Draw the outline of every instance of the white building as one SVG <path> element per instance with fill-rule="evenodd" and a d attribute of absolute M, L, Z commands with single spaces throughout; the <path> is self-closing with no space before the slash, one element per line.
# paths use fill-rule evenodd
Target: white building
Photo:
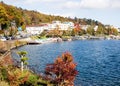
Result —
<path fill-rule="evenodd" d="M 97 31 L 98 27 L 97 24 L 94 28 L 94 31 Z"/>
<path fill-rule="evenodd" d="M 43 32 L 45 30 L 52 30 L 56 29 L 63 30 L 69 30 L 70 28 L 70 30 L 74 28 L 74 23 L 72 22 L 65 22 L 61 23 L 60 21 L 54 21 L 50 24 L 47 24 L 42 26 L 32 27 L 26 27 L 26 29 L 27 33 L 35 35 L 35 34 L 39 34 Z"/>
<path fill-rule="evenodd" d="M 74 27 L 74 23 L 72 22 L 65 22 L 61 23 L 60 21 L 53 21 L 52 24 L 48 24 L 49 29 L 47 30 L 52 30 L 56 29 L 63 30 L 73 29 Z"/>
<path fill-rule="evenodd" d="M 43 26 L 41 27 L 26 27 L 27 34 L 28 33 L 34 35 L 35 35 L 39 34 L 43 32 L 45 28 Z"/>

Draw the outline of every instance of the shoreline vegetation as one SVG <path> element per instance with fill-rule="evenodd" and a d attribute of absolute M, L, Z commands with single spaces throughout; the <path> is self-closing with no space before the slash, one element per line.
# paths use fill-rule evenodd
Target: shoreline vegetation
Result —
<path fill-rule="evenodd" d="M 73 58 L 71 54 L 67 52 L 62 54 L 61 59 L 59 56 L 57 59 L 52 65 L 52 66 L 56 68 L 54 70 L 53 70 L 49 68 L 50 64 L 48 64 L 49 66 L 49 67 L 47 65 L 47 69 L 48 68 L 46 71 L 47 75 L 46 74 L 42 75 L 37 74 L 32 71 L 32 70 L 28 68 L 27 70 L 25 67 L 25 69 L 21 71 L 21 68 L 17 65 L 15 65 L 13 58 L 11 56 L 10 50 L 7 52 L 9 52 L 9 56 L 7 56 L 8 58 L 3 57 L 2 59 L 4 59 L 4 63 L 0 59 L 0 86 L 57 86 L 55 85 L 60 86 L 64 86 L 66 84 L 73 84 L 69 86 L 74 86 L 74 79 L 77 73 L 76 69 L 75 71 L 76 64 L 74 63 L 73 62 Z M 60 75 L 57 75 L 57 71 L 56 73 L 55 70 L 57 68 L 61 68 L 61 66 L 66 66 L 64 65 L 69 65 L 64 69 L 62 68 L 60 73 L 59 73 Z M 69 74 L 69 76 L 67 77 L 72 77 L 72 79 L 68 78 L 59 77 L 62 74 L 60 74 L 63 70 L 64 77 L 65 76 Z M 11 46 L 8 48 L 12 49 L 12 47 L 15 48 L 13 47 L 17 48 L 20 47 L 22 44 L 23 46 L 22 42 L 17 41 L 20 43 L 16 47 Z M 19 55 L 22 55 L 22 52 L 20 51 Z M 69 72 L 65 73 L 66 69 L 69 71 Z M 53 79 L 55 75 L 57 76 L 53 81 Z M 73 74 L 73 69 L 75 72 L 74 76 Z M 54 75 L 51 75 L 50 73 L 53 72 L 52 74 Z M 10 61 L 10 63 L 8 63 L 9 59 Z M 72 67 L 72 71 L 70 72 L 70 71 Z M 16 64 L 19 64 L 19 62 L 17 61 L 18 63 Z M 67 68 L 68 66 L 71 68 Z M 21 60 L 23 61 L 22 58 Z M 57 64 L 58 66 L 55 65 Z M 5 62 L 6 60 L 7 62 Z M 57 79 L 59 78 L 59 80 Z"/>
<path fill-rule="evenodd" d="M 36 74 L 30 69 L 31 70 L 26 70 L 22 71 L 25 73 L 20 72 L 20 67 L 14 65 L 13 63 L 9 65 L 5 66 L 4 66 L 2 62 L 0 65 L 1 65 L 0 70 L 0 75 L 1 81 L 2 83 L 3 81 L 2 86 L 28 86 L 33 85 L 33 86 L 38 86 L 42 84 L 42 86 L 54 86 L 54 83 L 51 83 L 48 79 L 47 77 L 42 77 L 44 76 Z M 23 38 L 16 40 L 1 41 L 0 43 L 3 43 L 0 48 L 4 51 L 0 57 L 4 55 L 5 53 L 5 52 L 9 51 L 9 53 L 11 49 L 18 48 L 21 46 L 23 46 L 27 44 L 41 44 L 53 42 L 61 42 L 66 41 L 83 40 L 112 40 L 110 39 L 120 40 L 120 36 L 108 35 L 110 36 L 93 36 L 89 35 L 77 36 L 70 36 L 54 37 L 38 36 L 40 35 L 36 36 L 32 36 L 27 38 Z M 3 62 L 7 61 L 8 63 L 9 58 L 3 60 L 5 61 Z M 3 68 L 5 72 L 5 74 L 3 74 L 3 73 Z M 61 82 L 56 84 L 62 84 L 60 83 L 64 84 Z M 8 85 L 3 85 L 3 83 L 6 84 Z M 61 86 L 63 85 L 59 85 L 57 86 Z M 0 84 L 1 86 L 1 82 Z M 34 85 L 32 84 L 34 83 Z M 17 76 L 19 77 L 16 77 Z M 26 81 L 27 80 L 29 81 Z"/>
<path fill-rule="evenodd" d="M 36 74 L 36 73 L 31 70 L 33 69 L 25 69 L 21 71 L 21 70 L 20 66 L 16 65 L 15 62 L 15 61 L 11 56 L 10 50 L 13 49 L 18 48 L 27 44 L 27 40 L 26 42 L 25 40 L 30 38 L 23 38 L 25 39 L 6 41 L 2 42 L 2 40 L 0 43 L 2 43 L 1 49 L 5 51 L 5 52 L 1 54 L 0 59 L 1 57 L 0 64 L 0 86 L 54 86 L 58 85 L 59 86 L 63 86 L 63 84 L 73 84 L 74 79 L 74 77 L 76 76 L 71 75 L 72 73 L 70 72 L 70 77 L 72 76 L 73 78 L 72 80 L 68 79 L 68 82 L 66 79 L 62 81 L 57 81 L 57 77 L 54 82 L 52 79 L 53 77 L 54 79 L 54 75 L 50 78 L 48 74 L 46 77 L 46 74 L 42 75 Z M 46 43 L 50 42 L 52 38 L 44 38 L 41 40 L 45 40 L 41 43 Z M 72 58 L 72 57 L 68 52 L 66 56 L 65 55 L 64 53 L 62 56 L 64 55 L 65 57 L 65 58 L 71 56 L 71 60 Z M 64 63 L 65 65 L 67 64 L 69 65 L 67 61 L 65 61 L 67 62 L 62 62 L 62 64 Z M 53 37 L 54 41 L 58 40 L 58 38 L 54 38 Z M 9 55 L 5 56 L 7 51 L 8 53 L 9 51 Z M 20 61 L 16 61 L 18 62 L 16 63 L 20 65 Z M 55 67 L 56 62 L 55 64 L 54 62 L 53 66 Z M 74 64 L 73 71 L 75 67 L 75 66 Z M 59 67 L 59 62 L 58 65 L 57 67 Z M 75 73 L 77 74 L 77 70 Z M 62 72 L 65 74 L 67 73 Z M 34 39 L 34 37 L 31 38 Z M 71 61 L 70 64 L 72 64 Z M 46 71 L 49 72 L 49 70 Z M 54 69 L 53 72 L 54 74 Z M 9 64 L 8 62 L 9 60 Z M 71 65 L 70 67 L 72 67 Z M 51 69 L 50 71 L 52 71 Z M 55 74 L 57 74 L 56 72 Z M 70 85 L 72 86 L 74 85 Z M 6 58 L 7 57 L 9 58 Z M 59 76 L 58 77 L 59 79 Z"/>
<path fill-rule="evenodd" d="M 94 36 L 86 35 L 84 36 L 63 36 L 62 38 L 58 37 L 52 37 L 54 38 L 50 37 L 52 38 L 47 38 L 45 37 L 41 39 L 38 38 L 38 36 L 34 36 L 30 38 L 23 39 L 24 42 L 25 40 L 27 44 L 41 44 L 53 42 L 57 42 L 68 41 L 81 40 L 120 40 L 120 36 L 108 35 L 110 36 Z"/>

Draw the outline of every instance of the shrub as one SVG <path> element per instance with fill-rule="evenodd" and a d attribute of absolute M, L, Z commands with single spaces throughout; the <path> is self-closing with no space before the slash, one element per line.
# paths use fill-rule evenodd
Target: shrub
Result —
<path fill-rule="evenodd" d="M 7 70 L 5 68 L 1 68 L 1 72 L 0 70 L 2 77 L 1 76 L 2 80 L 7 80 Z"/>
<path fill-rule="evenodd" d="M 46 75 L 50 76 L 50 80 L 54 83 L 61 86 L 65 85 L 66 86 L 66 85 L 69 86 L 70 84 L 70 86 L 74 84 L 73 82 L 74 82 L 75 77 L 77 74 L 78 73 L 76 69 L 75 70 L 76 66 L 76 65 L 73 61 L 73 56 L 68 52 L 64 53 L 63 52 L 62 56 L 57 57 L 57 58 L 54 63 L 50 64 L 47 65 L 45 70 L 46 74 Z"/>
<path fill-rule="evenodd" d="M 38 78 L 36 78 L 38 77 L 34 75 L 30 75 L 28 78 L 28 81 L 26 82 L 32 83 L 36 83 Z"/>

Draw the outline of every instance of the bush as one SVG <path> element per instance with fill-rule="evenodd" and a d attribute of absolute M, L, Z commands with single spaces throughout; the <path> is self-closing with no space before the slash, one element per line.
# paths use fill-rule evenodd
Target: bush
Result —
<path fill-rule="evenodd" d="M 61 86 L 65 86 L 63 85 L 67 86 L 71 86 L 75 83 L 73 83 L 76 75 L 77 75 L 78 72 L 77 71 L 75 68 L 76 68 L 76 65 L 73 61 L 73 56 L 68 52 L 64 53 L 60 56 L 58 57 L 57 58 L 54 63 L 50 64 L 49 63 L 46 67 L 45 73 L 46 71 L 46 76 L 47 74 L 49 78 L 50 76 L 50 80 L 57 85 Z"/>
<path fill-rule="evenodd" d="M 28 77 L 28 81 L 27 82 L 34 84 L 36 83 L 38 79 L 37 76 L 33 75 L 31 75 Z"/>
<path fill-rule="evenodd" d="M 0 73 L 1 77 L 0 75 L 1 80 L 7 80 L 7 70 L 5 68 L 1 68 L 0 70 L 1 74 Z"/>

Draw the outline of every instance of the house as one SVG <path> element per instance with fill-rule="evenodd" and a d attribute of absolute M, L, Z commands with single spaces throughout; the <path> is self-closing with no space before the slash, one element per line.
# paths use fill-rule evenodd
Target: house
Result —
<path fill-rule="evenodd" d="M 27 26 L 26 29 L 27 33 L 35 35 L 35 34 L 39 34 L 43 32 L 45 30 L 52 30 L 56 29 L 63 30 L 70 30 L 74 28 L 74 23 L 70 22 L 65 22 L 61 23 L 61 21 L 53 21 L 52 23 L 40 25 L 41 26 Z"/>
<path fill-rule="evenodd" d="M 28 33 L 34 35 L 40 34 L 42 31 L 43 33 L 44 27 L 26 27 L 27 34 Z"/>
<path fill-rule="evenodd" d="M 98 26 L 97 25 L 93 28 L 95 32 L 96 30 L 97 32 Z"/>
<path fill-rule="evenodd" d="M 50 24 L 48 24 L 48 30 L 52 30 L 56 29 L 63 30 L 73 29 L 74 27 L 74 23 L 70 22 L 65 22 L 61 23 L 60 21 L 54 21 Z"/>

